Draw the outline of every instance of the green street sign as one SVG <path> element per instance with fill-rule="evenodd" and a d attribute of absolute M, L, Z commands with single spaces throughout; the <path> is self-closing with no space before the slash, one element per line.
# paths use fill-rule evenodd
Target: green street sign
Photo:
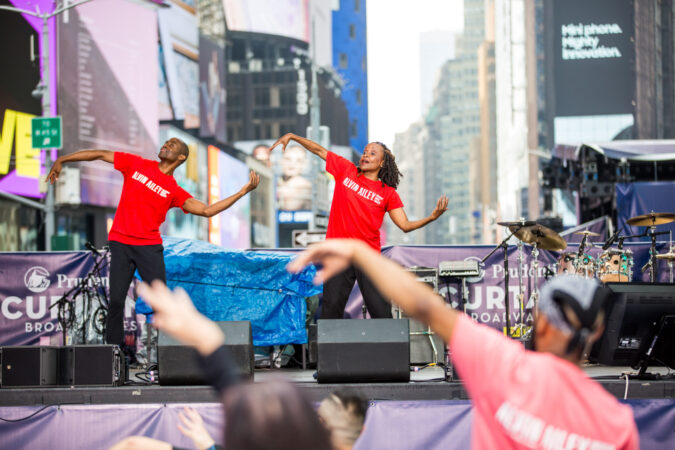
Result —
<path fill-rule="evenodd" d="M 32 147 L 37 149 L 50 148 L 62 149 L 62 118 L 58 116 L 56 117 L 36 117 L 31 120 L 31 125 Z"/>

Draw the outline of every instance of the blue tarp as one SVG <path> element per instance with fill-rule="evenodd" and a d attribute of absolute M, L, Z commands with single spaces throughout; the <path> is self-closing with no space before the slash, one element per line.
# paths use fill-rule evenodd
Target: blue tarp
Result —
<path fill-rule="evenodd" d="M 230 250 L 200 241 L 179 238 L 163 237 L 167 284 L 172 289 L 179 286 L 187 291 L 196 307 L 203 314 L 215 321 L 242 320 L 251 321 L 254 346 L 266 346 L 308 342 L 305 326 L 306 312 L 305 298 L 320 293 L 323 286 L 314 286 L 312 280 L 317 270 L 312 265 L 297 275 L 288 273 L 285 268 L 294 255 L 266 252 Z"/>

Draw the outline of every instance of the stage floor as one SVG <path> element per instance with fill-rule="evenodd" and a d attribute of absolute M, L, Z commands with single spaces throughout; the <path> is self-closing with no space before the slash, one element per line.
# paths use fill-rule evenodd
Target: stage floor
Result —
<path fill-rule="evenodd" d="M 20 406 L 66 404 L 131 404 L 154 403 L 207 403 L 221 401 L 209 386 L 162 386 L 156 385 L 137 385 L 118 387 L 69 387 L 47 388 L 0 388 L 0 406 Z M 319 402 L 334 390 L 349 390 L 371 400 L 463 400 L 469 398 L 460 381 L 442 381 L 443 369 L 438 367 L 429 367 L 417 372 L 411 372 L 411 383 L 365 383 L 319 384 L 313 377 L 314 370 L 284 369 L 271 369 L 256 370 L 254 376 L 255 382 L 276 378 L 283 378 L 296 383 L 299 389 L 312 401 Z M 675 398 L 675 379 L 666 378 L 658 380 L 636 380 L 629 377 L 627 398 Z M 628 367 L 588 366 L 583 370 L 599 382 L 612 394 L 619 398 L 623 398 L 626 390 L 626 380 L 620 377 L 623 372 L 635 372 Z M 666 368 L 650 368 L 651 373 L 667 374 Z"/>

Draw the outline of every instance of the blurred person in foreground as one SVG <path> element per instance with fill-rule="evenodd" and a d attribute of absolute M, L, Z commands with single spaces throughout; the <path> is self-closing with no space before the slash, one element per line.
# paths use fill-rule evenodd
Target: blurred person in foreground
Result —
<path fill-rule="evenodd" d="M 215 323 L 198 312 L 186 292 L 179 287 L 172 292 L 161 281 L 155 281 L 150 285 L 144 283 L 139 286 L 138 293 L 154 309 L 153 326 L 182 342 L 195 348 L 200 356 L 200 363 L 205 377 L 221 396 L 224 404 L 225 427 L 223 437 L 223 446 L 227 449 L 278 450 L 312 449 L 317 450 L 327 450 L 332 448 L 328 431 L 321 423 L 313 407 L 292 383 L 284 381 L 271 381 L 256 383 L 242 383 L 226 346 L 224 333 Z"/>
<path fill-rule="evenodd" d="M 362 433 L 367 409 L 367 403 L 362 397 L 342 392 L 334 392 L 324 399 L 319 406 L 317 413 L 321 420 L 330 432 L 334 450 L 351 450 Z"/>
<path fill-rule="evenodd" d="M 631 408 L 621 403 L 580 369 L 582 354 L 603 332 L 603 303 L 610 293 L 596 281 L 572 276 L 561 276 L 553 279 L 541 290 L 534 332 L 535 351 L 527 351 L 519 342 L 509 339 L 490 327 L 474 323 L 468 316 L 451 308 L 427 286 L 421 283 L 394 262 L 383 257 L 362 242 L 350 240 L 329 240 L 310 247 L 288 265 L 289 272 L 297 272 L 312 262 L 320 267 L 314 282 L 321 283 L 353 264 L 367 276 L 386 298 L 399 305 L 410 316 L 427 324 L 450 345 L 453 361 L 471 399 L 475 413 L 472 434 L 472 447 L 477 449 L 542 448 L 639 449 L 639 438 Z"/>

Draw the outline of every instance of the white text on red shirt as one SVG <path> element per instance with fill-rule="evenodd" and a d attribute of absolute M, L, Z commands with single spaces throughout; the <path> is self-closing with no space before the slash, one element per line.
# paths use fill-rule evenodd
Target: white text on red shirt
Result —
<path fill-rule="evenodd" d="M 160 195 L 161 197 L 166 198 L 170 191 L 168 191 L 149 179 L 148 177 L 142 174 L 137 171 L 132 175 L 132 179 L 139 181 L 147 187 L 152 191 Z"/>
<path fill-rule="evenodd" d="M 343 185 L 355 192 L 360 196 L 369 200 L 373 201 L 375 204 L 380 205 L 383 199 L 383 197 L 370 190 L 363 187 L 348 177 L 345 177 L 343 181 Z"/>

